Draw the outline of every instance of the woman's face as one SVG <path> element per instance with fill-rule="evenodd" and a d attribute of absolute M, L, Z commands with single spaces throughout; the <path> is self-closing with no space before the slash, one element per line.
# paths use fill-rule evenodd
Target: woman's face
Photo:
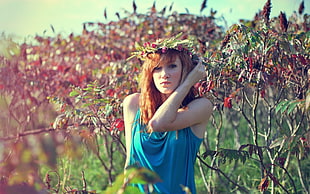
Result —
<path fill-rule="evenodd" d="M 179 86 L 181 78 L 182 72 L 182 65 L 180 60 L 179 57 L 176 57 L 176 60 L 167 64 L 164 64 L 160 66 L 154 68 L 153 73 L 153 80 L 158 91 L 162 93 L 162 94 L 169 95 Z"/>

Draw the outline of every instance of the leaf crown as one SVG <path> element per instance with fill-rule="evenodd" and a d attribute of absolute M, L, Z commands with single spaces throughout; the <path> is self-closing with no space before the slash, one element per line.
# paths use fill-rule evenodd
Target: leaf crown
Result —
<path fill-rule="evenodd" d="M 193 42 L 192 40 L 188 39 L 179 40 L 182 34 L 182 32 L 175 36 L 165 39 L 159 39 L 154 42 L 146 42 L 142 45 L 136 42 L 135 47 L 137 51 L 131 53 L 131 55 L 127 60 L 131 59 L 132 58 L 137 57 L 138 59 L 145 60 L 146 56 L 151 53 L 156 53 L 160 52 L 161 53 L 165 53 L 170 49 L 174 49 L 183 52 L 187 52 L 192 57 L 194 53 Z"/>

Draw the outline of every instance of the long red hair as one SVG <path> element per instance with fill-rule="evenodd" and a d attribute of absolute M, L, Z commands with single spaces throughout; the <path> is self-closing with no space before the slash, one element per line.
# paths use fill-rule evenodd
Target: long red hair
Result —
<path fill-rule="evenodd" d="M 141 91 L 139 103 L 141 114 L 142 123 L 147 124 L 154 114 L 157 109 L 163 102 L 161 97 L 161 93 L 156 89 L 153 79 L 153 71 L 155 67 L 170 63 L 175 61 L 177 56 L 179 57 L 182 65 L 182 71 L 181 84 L 188 74 L 193 68 L 194 66 L 192 62 L 191 57 L 185 52 L 180 51 L 173 49 L 169 49 L 164 53 L 159 52 L 148 54 L 144 63 L 142 67 L 142 71 L 140 76 L 140 80 L 139 84 Z M 188 103 L 192 101 L 195 97 L 196 92 L 193 86 L 186 97 L 185 97 L 181 106 L 186 107 Z"/>

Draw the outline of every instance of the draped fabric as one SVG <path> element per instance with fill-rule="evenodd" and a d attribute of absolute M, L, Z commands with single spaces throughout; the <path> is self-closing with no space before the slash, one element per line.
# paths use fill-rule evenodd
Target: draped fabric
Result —
<path fill-rule="evenodd" d="M 138 110 L 132 128 L 132 141 L 131 148 L 130 165 L 138 165 L 149 169 L 156 172 L 160 177 L 162 181 L 153 185 L 155 193 L 161 193 L 178 194 L 185 193 L 182 189 L 182 185 L 188 187 L 193 194 L 197 193 L 196 192 L 194 177 L 194 164 L 196 159 L 196 155 L 203 139 L 201 139 L 194 135 L 190 127 L 176 131 L 146 133 L 145 125 L 142 125 L 140 121 L 140 110 Z M 138 185 L 141 190 L 143 190 L 143 185 Z"/>

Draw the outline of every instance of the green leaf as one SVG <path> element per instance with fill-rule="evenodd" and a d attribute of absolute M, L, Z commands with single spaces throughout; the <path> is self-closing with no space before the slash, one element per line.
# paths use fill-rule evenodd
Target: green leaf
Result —
<path fill-rule="evenodd" d="M 118 191 L 122 186 L 124 182 L 124 179 L 125 177 L 123 173 L 121 173 L 121 174 L 117 176 L 115 181 L 114 182 L 112 186 L 107 187 L 107 189 L 103 192 L 106 194 L 114 194 L 118 192 Z"/>
<path fill-rule="evenodd" d="M 297 105 L 301 103 L 301 101 L 297 100 L 298 101 L 293 101 L 289 103 L 289 108 L 287 110 L 287 114 L 289 114 L 295 109 Z"/>
<path fill-rule="evenodd" d="M 280 102 L 277 106 L 275 110 L 277 114 L 280 111 L 282 115 L 286 110 L 288 115 L 289 114 L 296 108 L 297 104 L 298 105 L 304 102 L 305 101 L 297 100 L 293 100 L 289 101 L 285 100 L 285 101 Z"/>
<path fill-rule="evenodd" d="M 141 47 L 140 44 L 137 42 L 135 42 L 135 47 L 138 51 L 139 50 L 143 49 L 142 45 Z"/>
<path fill-rule="evenodd" d="M 108 116 L 112 113 L 113 107 L 112 105 L 108 104 L 106 104 L 105 108 L 106 112 L 106 116 Z"/>
<path fill-rule="evenodd" d="M 93 88 L 92 87 L 88 87 L 83 89 L 84 91 L 88 91 L 88 92 L 93 90 Z"/>
<path fill-rule="evenodd" d="M 130 182 L 128 183 L 132 183 L 128 178 L 133 174 L 130 173 L 133 173 L 138 170 L 134 168 L 127 170 L 126 175 L 124 175 L 124 173 L 119 174 L 116 178 L 116 179 L 112 185 L 113 186 L 108 187 L 104 192 L 106 194 L 124 193 L 125 194 L 139 194 L 143 193 L 139 190 L 139 188 L 135 186 L 132 186 L 132 184 L 127 184 L 124 189 L 122 193 L 121 190 L 123 186 L 124 188 L 124 180 L 128 179 L 127 180 Z"/>
<path fill-rule="evenodd" d="M 89 99 L 93 98 L 93 96 L 87 95 L 82 97 L 84 99 Z M 86 92 L 86 94 L 87 94 L 87 93 Z"/>
<path fill-rule="evenodd" d="M 216 151 L 210 150 L 206 150 L 202 155 L 202 156 L 204 159 L 209 156 L 213 157 L 216 153 Z"/>
<path fill-rule="evenodd" d="M 154 184 L 161 181 L 161 180 L 157 173 L 155 173 L 155 172 L 143 167 L 135 167 L 135 165 L 131 165 L 133 166 L 129 166 L 126 171 L 125 177 L 128 178 L 128 182 L 134 184 Z"/>
<path fill-rule="evenodd" d="M 124 193 L 129 194 L 143 194 L 140 190 L 140 189 L 134 186 L 127 186 L 124 192 Z"/>
<path fill-rule="evenodd" d="M 98 118 L 97 118 L 93 116 L 92 115 L 91 120 L 95 127 L 98 127 L 98 122 L 99 124 Z"/>
<path fill-rule="evenodd" d="M 108 99 L 103 98 L 101 99 L 96 99 L 95 98 L 94 103 L 108 103 L 111 101 Z"/>
<path fill-rule="evenodd" d="M 275 112 L 278 113 L 281 109 L 281 114 L 283 111 L 282 110 L 284 107 L 284 111 L 287 107 L 288 101 L 284 100 L 286 101 L 281 101 L 276 107 Z"/>
<path fill-rule="evenodd" d="M 180 32 L 180 33 L 176 35 L 174 39 L 176 39 L 180 38 L 183 33 L 184 32 Z"/>
<path fill-rule="evenodd" d="M 86 103 L 82 105 L 83 108 L 93 105 L 93 103 Z"/>
<path fill-rule="evenodd" d="M 79 92 L 75 90 L 74 90 L 70 92 L 69 96 L 72 97 L 79 95 Z"/>

